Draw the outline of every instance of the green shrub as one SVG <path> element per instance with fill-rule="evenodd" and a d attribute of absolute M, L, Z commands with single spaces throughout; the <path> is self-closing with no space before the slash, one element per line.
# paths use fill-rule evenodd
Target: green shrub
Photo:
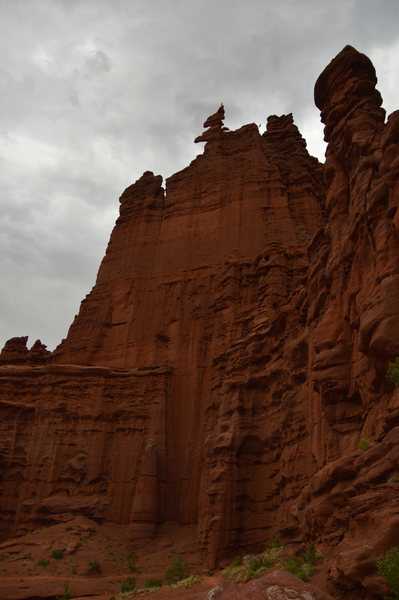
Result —
<path fill-rule="evenodd" d="M 388 600 L 395 600 L 399 599 L 399 551 L 397 547 L 393 547 L 385 552 L 385 557 L 376 559 L 377 566 L 379 575 L 387 580 L 391 585 L 392 596 L 384 597 Z"/>
<path fill-rule="evenodd" d="M 315 569 L 314 566 L 304 561 L 303 557 L 295 556 L 291 556 L 287 558 L 285 563 L 282 569 L 293 574 L 304 581 L 308 581 L 313 574 Z"/>
<path fill-rule="evenodd" d="M 315 548 L 313 543 L 311 543 L 307 551 L 299 556 L 292 555 L 286 558 L 285 562 L 282 569 L 290 572 L 302 580 L 307 581 L 314 575 L 315 570 L 315 566 L 323 557 Z"/>
<path fill-rule="evenodd" d="M 127 562 L 130 572 L 134 573 L 138 573 L 140 572 L 136 565 L 137 557 L 138 556 L 132 553 L 128 553 L 127 558 Z"/>
<path fill-rule="evenodd" d="M 247 567 L 247 576 L 250 577 L 258 576 L 260 572 L 268 569 L 272 566 L 270 561 L 266 555 L 255 555 L 249 558 L 246 565 Z"/>
<path fill-rule="evenodd" d="M 266 543 L 266 549 L 269 550 L 275 548 L 280 548 L 281 546 L 281 540 L 279 531 L 275 528 L 273 528 L 272 531 L 271 535 Z"/>
<path fill-rule="evenodd" d="M 69 587 L 69 583 L 67 580 L 63 585 L 64 591 L 63 596 L 59 597 L 57 597 L 57 600 L 70 600 L 71 598 L 71 592 Z"/>
<path fill-rule="evenodd" d="M 47 567 L 50 561 L 49 560 L 44 558 L 40 558 L 36 563 L 36 566 L 39 566 L 44 568 Z"/>
<path fill-rule="evenodd" d="M 94 561 L 89 561 L 88 566 L 87 573 L 90 574 L 99 574 L 102 572 L 102 568 L 100 563 L 96 560 L 92 560 Z"/>
<path fill-rule="evenodd" d="M 392 382 L 395 387 L 399 387 L 399 357 L 396 357 L 395 362 L 393 363 L 389 362 L 388 367 L 386 373 L 386 379 L 391 382 Z"/>
<path fill-rule="evenodd" d="M 201 582 L 201 575 L 195 574 L 187 577 L 171 585 L 172 589 L 181 588 L 189 588 Z"/>
<path fill-rule="evenodd" d="M 263 553 L 255 555 L 248 555 L 244 557 L 236 556 L 229 567 L 228 567 L 223 571 L 223 575 L 228 577 L 237 582 L 251 578 L 255 578 L 259 576 L 260 572 L 271 568 L 272 564 L 269 558 L 268 551 Z"/>
<path fill-rule="evenodd" d="M 119 588 L 118 593 L 123 593 L 132 591 L 135 587 L 136 583 L 134 577 L 128 577 L 125 581 L 121 582 L 121 584 Z"/>
<path fill-rule="evenodd" d="M 313 543 L 311 543 L 308 549 L 303 555 L 303 561 L 311 565 L 315 565 L 318 562 L 323 558 L 321 554 L 315 548 Z"/>
<path fill-rule="evenodd" d="M 162 579 L 149 578 L 147 579 L 146 579 L 144 583 L 144 587 L 148 589 L 154 588 L 158 588 L 162 587 Z"/>
<path fill-rule="evenodd" d="M 66 550 L 65 548 L 63 549 L 56 549 L 52 550 L 51 555 L 51 557 L 57 559 L 61 559 L 63 556 Z"/>
<path fill-rule="evenodd" d="M 364 451 L 370 448 L 371 444 L 370 440 L 369 440 L 366 438 L 361 438 L 358 444 L 358 450 L 362 450 Z"/>
<path fill-rule="evenodd" d="M 187 562 L 180 553 L 178 556 L 167 569 L 165 575 L 168 585 L 176 584 L 178 582 L 188 577 L 190 573 L 189 572 L 189 567 Z"/>

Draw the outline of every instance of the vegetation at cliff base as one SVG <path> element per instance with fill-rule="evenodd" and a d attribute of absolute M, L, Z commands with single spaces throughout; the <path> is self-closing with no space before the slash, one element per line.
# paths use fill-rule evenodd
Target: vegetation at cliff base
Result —
<path fill-rule="evenodd" d="M 201 575 L 195 574 L 192 575 L 189 575 L 189 576 L 182 579 L 176 583 L 169 586 L 173 589 L 184 588 L 189 588 L 201 582 Z"/>
<path fill-rule="evenodd" d="M 71 598 L 71 593 L 68 580 L 65 583 L 64 581 L 63 587 L 64 591 L 63 596 L 57 597 L 57 600 L 70 600 Z"/>
<path fill-rule="evenodd" d="M 162 587 L 162 579 L 153 578 L 149 578 L 145 580 L 144 584 L 144 588 L 149 589 L 154 588 L 158 588 Z"/>
<path fill-rule="evenodd" d="M 388 596 L 385 596 L 384 600 L 399 600 L 399 551 L 397 547 L 394 547 L 386 551 L 384 558 L 377 558 L 376 561 L 379 575 L 390 582 L 392 595 Z"/>
<path fill-rule="evenodd" d="M 166 571 L 165 575 L 168 585 L 175 584 L 182 580 L 187 578 L 190 575 L 189 568 L 187 561 L 183 559 L 182 554 L 179 554 Z"/>
<path fill-rule="evenodd" d="M 307 551 L 298 555 L 289 552 L 287 546 L 281 545 L 279 536 L 274 534 L 273 538 L 270 538 L 266 545 L 265 551 L 258 554 L 250 554 L 242 556 L 236 556 L 229 567 L 223 570 L 222 574 L 235 582 L 246 581 L 250 579 L 258 578 L 261 574 L 271 568 L 278 568 L 290 572 L 304 581 L 308 581 L 315 571 L 315 565 L 322 559 L 322 555 L 317 551 L 312 542 Z"/>
<path fill-rule="evenodd" d="M 118 592 L 119 593 L 123 593 L 130 592 L 134 590 L 136 585 L 136 582 L 134 577 L 129 577 L 122 582 L 121 583 Z"/>

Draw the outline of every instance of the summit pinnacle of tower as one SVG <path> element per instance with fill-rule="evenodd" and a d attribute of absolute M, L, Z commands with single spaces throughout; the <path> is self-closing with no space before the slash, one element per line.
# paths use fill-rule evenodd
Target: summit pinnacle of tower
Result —
<path fill-rule="evenodd" d="M 223 127 L 223 123 L 225 116 L 225 112 L 223 102 L 217 111 L 213 114 L 209 116 L 206 120 L 202 126 L 209 129 L 195 139 L 195 143 L 202 142 L 207 142 L 219 138 L 222 132 L 229 128 Z"/>

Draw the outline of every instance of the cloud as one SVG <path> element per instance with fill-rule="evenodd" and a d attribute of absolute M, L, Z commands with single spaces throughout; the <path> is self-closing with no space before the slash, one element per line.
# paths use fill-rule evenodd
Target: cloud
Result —
<path fill-rule="evenodd" d="M 32 344 L 38 336 L 52 349 L 66 333 L 81 300 L 90 290 L 118 211 L 118 196 L 147 169 L 166 177 L 186 166 L 202 150 L 192 142 L 202 131 L 202 123 L 223 101 L 226 108 L 226 125 L 233 129 L 251 121 L 264 126 L 269 115 L 292 112 L 311 153 L 323 158 L 324 146 L 319 115 L 313 103 L 313 86 L 320 72 L 348 42 L 373 58 L 387 109 L 391 112 L 398 94 L 397 56 L 399 47 L 396 0 L 349 0 L 333 3 L 316 1 L 226 0 L 112 0 L 37 0 L 33 2 L 0 0 L 2 15 L 0 27 L 0 115 L 0 180 L 2 192 L 0 199 L 0 267 L 3 290 L 0 301 L 0 346 L 13 335 L 29 335 Z"/>

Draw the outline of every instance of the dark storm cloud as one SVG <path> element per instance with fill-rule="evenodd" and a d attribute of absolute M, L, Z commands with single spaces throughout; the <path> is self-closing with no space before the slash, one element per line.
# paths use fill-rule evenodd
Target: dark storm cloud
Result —
<path fill-rule="evenodd" d="M 313 104 L 313 85 L 322 70 L 347 42 L 369 55 L 375 64 L 381 82 L 380 88 L 388 111 L 394 110 L 398 91 L 397 62 L 399 47 L 397 1 L 384 0 L 378 3 L 367 0 L 320 1 L 214 0 L 43 0 L 0 0 L 1 19 L 0 24 L 0 158 L 1 203 L 0 224 L 0 263 L 2 286 L 0 313 L 0 346 L 12 335 L 29 335 L 31 344 L 38 337 L 53 348 L 66 333 L 81 300 L 93 284 L 118 208 L 117 198 L 123 190 L 147 169 L 167 176 L 187 165 L 202 149 L 192 143 L 207 116 L 224 101 L 227 127 L 235 128 L 249 122 L 261 123 L 263 131 L 268 115 L 292 112 L 311 151 L 322 159 L 324 151 L 319 115 Z"/>

